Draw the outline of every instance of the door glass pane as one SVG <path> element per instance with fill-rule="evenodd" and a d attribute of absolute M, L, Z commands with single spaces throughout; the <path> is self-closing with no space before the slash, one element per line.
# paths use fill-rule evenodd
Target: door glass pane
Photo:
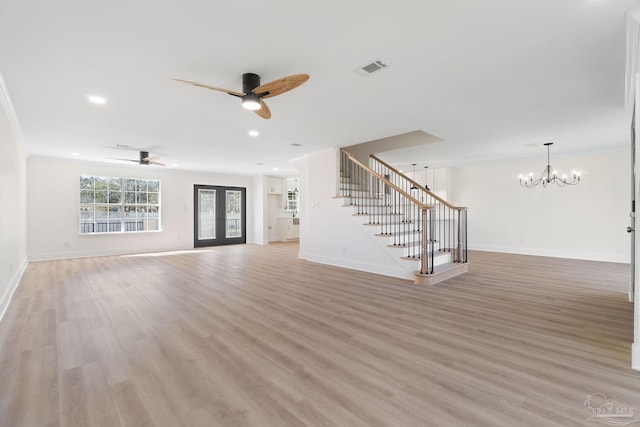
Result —
<path fill-rule="evenodd" d="M 233 238 L 242 237 L 241 220 L 242 204 L 241 191 L 233 190 L 226 190 L 225 198 L 226 202 L 225 238 Z"/>
<path fill-rule="evenodd" d="M 216 220 L 215 216 L 216 204 L 216 190 L 202 189 L 198 189 L 198 204 L 199 208 L 198 217 L 198 240 L 209 239 L 216 239 Z"/>

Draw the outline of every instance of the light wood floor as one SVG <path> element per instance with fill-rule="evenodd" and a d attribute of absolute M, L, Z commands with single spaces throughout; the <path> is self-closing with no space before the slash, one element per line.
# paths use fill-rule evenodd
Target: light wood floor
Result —
<path fill-rule="evenodd" d="M 299 261 L 295 243 L 264 246 L 243 245 L 161 256 L 104 257 L 30 263 L 0 328 L 0 425 L 4 427 L 36 426 L 396 426 L 565 426 L 598 424 L 586 421 L 592 412 L 583 404 L 588 394 L 599 392 L 640 413 L 640 373 L 629 369 L 633 313 L 627 295 L 628 265 L 472 252 L 470 273 L 432 287 L 418 287 L 407 281 Z"/>

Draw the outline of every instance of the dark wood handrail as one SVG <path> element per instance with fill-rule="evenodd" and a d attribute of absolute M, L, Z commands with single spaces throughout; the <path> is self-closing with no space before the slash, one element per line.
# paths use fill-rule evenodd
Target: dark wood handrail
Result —
<path fill-rule="evenodd" d="M 455 206 L 446 201 L 431 191 L 426 189 L 419 183 L 403 174 L 399 171 L 390 165 L 378 158 L 373 154 L 369 156 L 382 164 L 397 174 L 404 177 L 408 181 L 414 186 L 419 188 L 427 193 L 432 197 L 449 208 L 460 211 L 461 210 L 466 210 L 469 208 L 463 207 Z"/>
<path fill-rule="evenodd" d="M 431 209 L 434 208 L 434 205 L 428 205 L 420 201 L 391 182 L 356 159 L 347 149 L 341 148 L 341 151 L 347 155 L 351 161 L 359 166 L 365 170 L 370 174 L 378 179 L 401 194 L 409 200 L 419 206 L 423 210 Z"/>

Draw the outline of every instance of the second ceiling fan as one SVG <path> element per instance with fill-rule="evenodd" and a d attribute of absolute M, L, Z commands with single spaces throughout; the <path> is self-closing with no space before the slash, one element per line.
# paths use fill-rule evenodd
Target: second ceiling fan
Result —
<path fill-rule="evenodd" d="M 242 104 L 244 108 L 254 111 L 257 115 L 265 119 L 271 118 L 271 111 L 263 99 L 269 98 L 289 91 L 305 83 L 309 78 L 309 74 L 297 74 L 281 78 L 262 85 L 260 83 L 260 76 L 253 73 L 245 73 L 242 77 L 243 87 L 242 92 L 235 91 L 190 81 L 178 79 L 172 79 L 174 81 L 225 93 L 242 99 Z"/>

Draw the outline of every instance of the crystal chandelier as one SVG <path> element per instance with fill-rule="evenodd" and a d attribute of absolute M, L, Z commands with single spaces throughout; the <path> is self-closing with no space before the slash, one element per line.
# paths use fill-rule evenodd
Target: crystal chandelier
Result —
<path fill-rule="evenodd" d="M 546 167 L 538 178 L 534 179 L 534 174 L 530 173 L 527 175 L 520 175 L 519 178 L 520 185 L 529 188 L 535 187 L 540 184 L 544 187 L 550 184 L 554 184 L 560 187 L 567 185 L 577 185 L 580 181 L 580 172 L 573 170 L 571 180 L 569 180 L 566 174 L 559 176 L 558 171 L 551 168 L 550 163 L 550 147 L 554 142 L 548 142 L 544 144 L 547 148 L 548 159 Z"/>

